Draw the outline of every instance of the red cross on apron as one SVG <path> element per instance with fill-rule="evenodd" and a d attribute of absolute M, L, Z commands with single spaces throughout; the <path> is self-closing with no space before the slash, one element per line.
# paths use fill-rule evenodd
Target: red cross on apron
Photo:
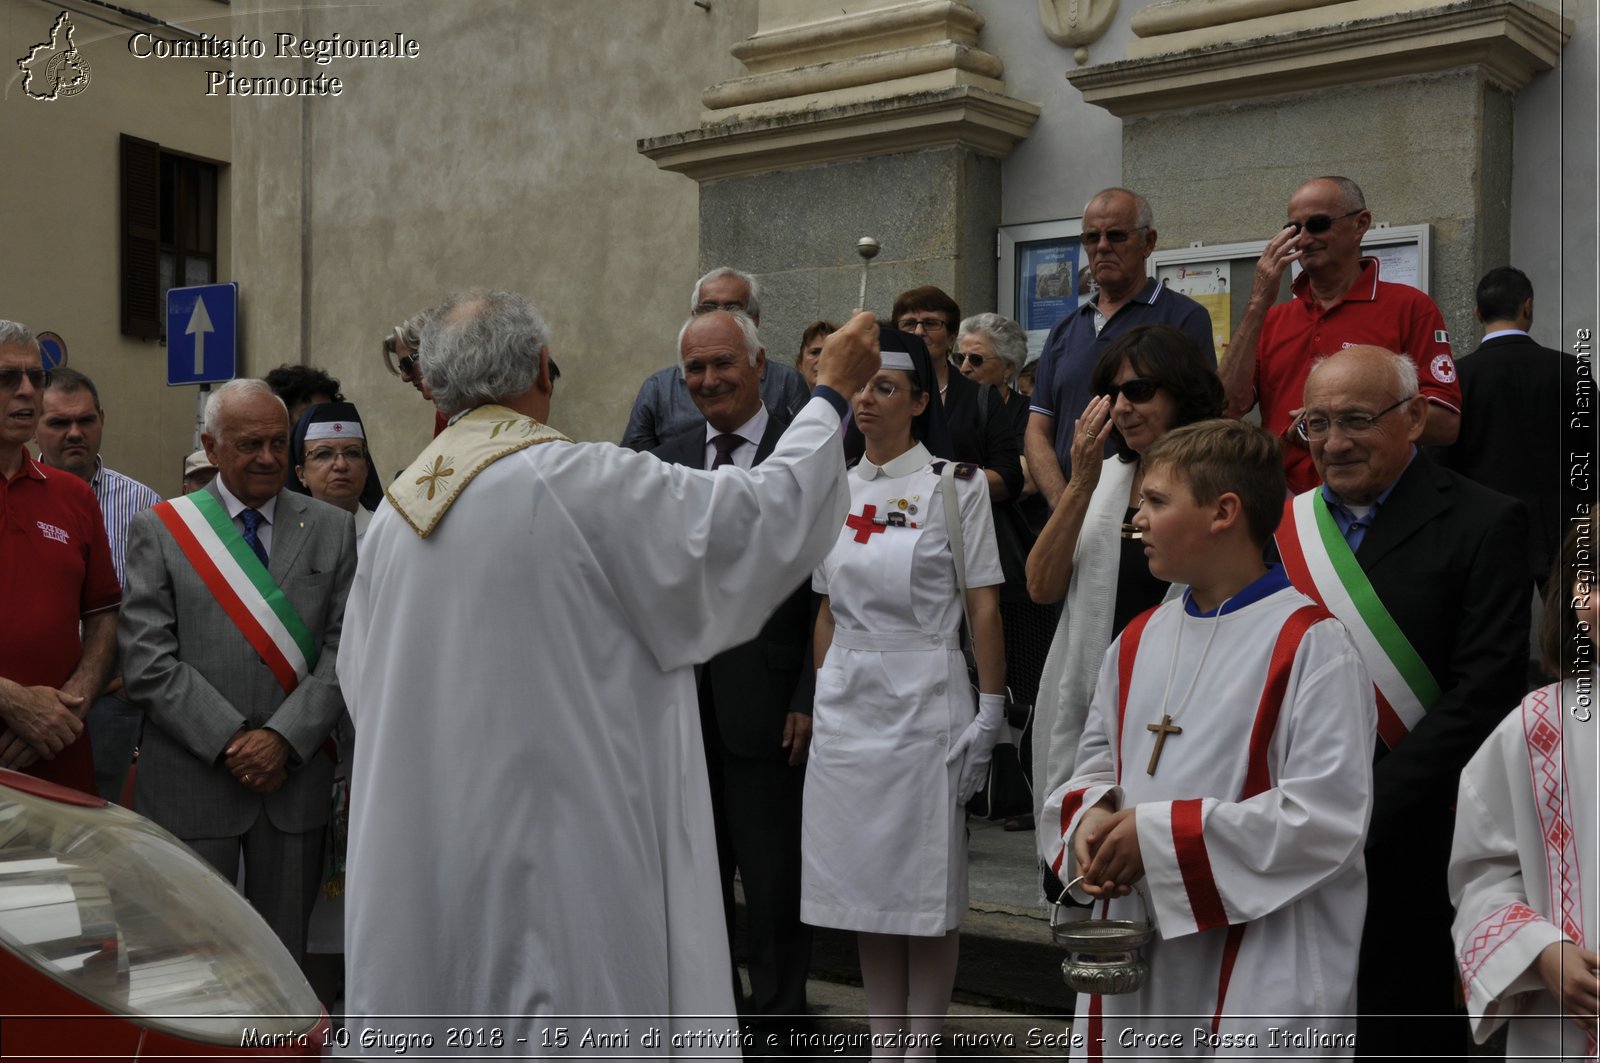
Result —
<path fill-rule="evenodd" d="M 855 543 L 866 543 L 871 534 L 885 532 L 885 526 L 877 523 L 872 519 L 875 515 L 876 507 L 872 504 L 865 504 L 861 515 L 850 514 L 845 521 L 846 526 L 856 530 Z"/>

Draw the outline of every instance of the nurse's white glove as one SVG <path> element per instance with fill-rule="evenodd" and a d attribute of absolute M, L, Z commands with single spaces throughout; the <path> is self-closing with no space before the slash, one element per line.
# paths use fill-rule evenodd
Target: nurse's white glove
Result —
<path fill-rule="evenodd" d="M 959 805 L 965 805 L 983 785 L 1004 719 L 1005 695 L 980 693 L 978 699 L 979 705 L 977 715 L 952 746 L 947 757 L 947 765 L 962 762 L 957 796 Z"/>

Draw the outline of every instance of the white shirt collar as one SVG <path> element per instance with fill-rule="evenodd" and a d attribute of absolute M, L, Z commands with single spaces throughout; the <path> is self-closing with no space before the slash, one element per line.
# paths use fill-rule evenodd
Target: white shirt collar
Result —
<path fill-rule="evenodd" d="M 897 478 L 907 475 L 929 464 L 933 457 L 922 443 L 917 442 L 907 451 L 880 466 L 874 464 L 863 457 L 855 467 L 857 475 L 866 480 L 873 480 L 880 476 L 891 478 Z"/>
<path fill-rule="evenodd" d="M 228 512 L 230 519 L 238 519 L 240 513 L 248 507 L 228 490 L 220 474 L 214 480 L 220 498 Z M 254 507 L 268 524 L 272 524 L 277 498 L 276 494 L 270 499 L 259 507 Z"/>
<path fill-rule="evenodd" d="M 761 402 L 758 406 L 757 413 L 731 433 L 740 437 L 749 444 L 758 446 L 765 433 L 770 416 L 765 404 Z M 707 446 L 711 445 L 711 440 L 722 433 L 707 422 L 705 441 Z"/>
<path fill-rule="evenodd" d="M 1482 342 L 1487 342 L 1490 340 L 1506 336 L 1516 336 L 1529 337 L 1529 333 L 1521 329 L 1510 328 L 1506 329 L 1502 329 L 1487 333 L 1482 338 Z"/>

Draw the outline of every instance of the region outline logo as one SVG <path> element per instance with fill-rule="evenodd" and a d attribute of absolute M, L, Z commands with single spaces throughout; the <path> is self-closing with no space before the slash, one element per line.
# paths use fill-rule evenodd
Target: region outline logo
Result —
<path fill-rule="evenodd" d="M 26 55 L 16 61 L 22 73 L 22 89 L 29 98 L 48 102 L 77 95 L 88 87 L 91 77 L 91 67 L 74 43 L 75 28 L 68 12 L 62 11 L 52 26 L 48 40 L 31 47 Z M 42 83 L 44 91 L 34 91 L 35 80 Z"/>

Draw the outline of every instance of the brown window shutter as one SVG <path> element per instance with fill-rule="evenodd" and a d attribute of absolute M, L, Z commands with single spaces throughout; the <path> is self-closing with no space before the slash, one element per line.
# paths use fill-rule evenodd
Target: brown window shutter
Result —
<path fill-rule="evenodd" d="M 160 148 L 158 144 L 124 134 L 121 138 L 121 207 L 122 229 L 121 264 L 121 330 L 124 335 L 147 339 L 159 338 L 162 331 L 162 310 L 159 290 L 160 228 Z"/>

